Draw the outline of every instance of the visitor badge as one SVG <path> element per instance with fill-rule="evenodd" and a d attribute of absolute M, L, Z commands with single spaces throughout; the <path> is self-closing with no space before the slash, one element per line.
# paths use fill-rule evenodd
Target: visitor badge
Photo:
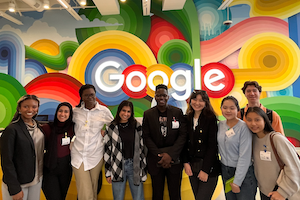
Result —
<path fill-rule="evenodd" d="M 235 135 L 235 133 L 233 129 L 232 128 L 230 129 L 229 130 L 225 132 L 228 138 L 229 138 Z"/>
<path fill-rule="evenodd" d="M 62 146 L 70 144 L 70 137 L 65 137 L 63 138 L 62 139 Z"/>
<path fill-rule="evenodd" d="M 176 121 L 175 117 L 173 117 L 172 125 L 172 129 L 178 129 L 179 127 L 179 121 Z"/>
<path fill-rule="evenodd" d="M 266 161 L 271 161 L 271 152 L 269 151 L 260 151 L 260 159 Z"/>

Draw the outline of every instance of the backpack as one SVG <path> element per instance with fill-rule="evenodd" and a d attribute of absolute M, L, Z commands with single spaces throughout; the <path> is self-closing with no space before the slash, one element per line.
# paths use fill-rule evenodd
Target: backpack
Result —
<path fill-rule="evenodd" d="M 268 117 L 271 124 L 272 124 L 273 118 L 272 120 L 273 116 L 272 118 L 273 110 L 271 110 L 267 108 L 266 109 L 266 113 Z M 240 110 L 241 116 L 241 120 L 243 120 L 245 112 L 245 108 L 243 108 Z"/>

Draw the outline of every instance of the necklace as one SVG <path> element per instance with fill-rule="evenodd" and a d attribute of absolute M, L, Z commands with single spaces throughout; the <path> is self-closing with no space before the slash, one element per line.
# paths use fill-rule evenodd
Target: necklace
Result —
<path fill-rule="evenodd" d="M 119 124 L 122 128 L 126 128 L 129 124 L 128 122 L 124 124 L 119 123 Z"/>

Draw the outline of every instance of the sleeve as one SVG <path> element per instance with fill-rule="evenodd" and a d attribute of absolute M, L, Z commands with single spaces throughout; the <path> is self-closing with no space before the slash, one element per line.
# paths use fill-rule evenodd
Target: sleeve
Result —
<path fill-rule="evenodd" d="M 106 132 L 104 138 L 104 154 L 105 170 L 105 175 L 106 177 L 110 177 L 111 175 L 111 159 L 112 147 L 112 143 L 110 135 L 111 133 L 110 129 L 107 125 L 106 130 Z"/>
<path fill-rule="evenodd" d="M 291 196 L 297 192 L 300 188 L 300 161 L 294 147 L 288 140 L 286 137 L 279 134 L 276 134 L 273 138 L 274 144 L 278 154 L 280 158 L 283 162 L 285 165 L 283 171 L 283 175 L 277 181 L 277 183 L 279 187 L 277 191 L 285 198 L 287 198 Z"/>
<path fill-rule="evenodd" d="M 184 146 L 185 146 L 187 138 L 187 130 L 186 121 L 184 117 L 183 113 L 181 109 L 179 109 L 179 122 L 181 122 L 179 128 L 179 134 L 175 142 L 172 147 L 170 152 L 168 152 L 172 159 L 175 160 L 180 157 L 180 155 Z"/>
<path fill-rule="evenodd" d="M 202 171 L 203 171 L 208 174 L 209 174 L 212 167 L 214 163 L 217 152 L 217 134 L 218 130 L 217 119 L 215 118 L 211 118 L 207 121 L 209 122 L 208 126 L 209 126 L 207 150 L 206 152 L 207 152 L 204 158 L 203 163 Z"/>
<path fill-rule="evenodd" d="M 106 109 L 105 121 L 104 124 L 108 124 L 112 122 L 114 119 L 114 118 L 111 112 L 108 108 L 105 107 Z"/>
<path fill-rule="evenodd" d="M 152 153 L 153 155 L 157 155 L 159 154 L 159 150 L 156 145 L 152 139 L 150 135 L 150 123 L 147 114 L 147 112 L 144 112 L 143 118 L 142 129 L 144 142 L 148 149 L 148 152 Z"/>
<path fill-rule="evenodd" d="M 235 173 L 235 177 L 233 182 L 239 186 L 241 186 L 243 182 L 250 165 L 251 161 L 252 147 L 252 134 L 244 122 L 244 126 L 241 129 L 241 131 L 239 143 L 239 156 L 237 165 Z"/>
<path fill-rule="evenodd" d="M 142 177 L 142 181 L 146 181 L 147 178 L 146 167 L 147 166 L 146 161 L 147 149 L 145 145 L 144 144 L 142 136 L 142 126 L 137 122 L 138 123 L 137 128 L 137 130 L 140 136 L 140 162 L 141 172 L 140 176 Z"/>
<path fill-rule="evenodd" d="M 272 113 L 272 126 L 275 131 L 281 133 L 282 135 L 286 135 L 284 133 L 284 131 L 281 119 L 279 115 L 273 110 Z"/>
<path fill-rule="evenodd" d="M 8 190 L 10 195 L 14 195 L 18 193 L 22 190 L 19 182 L 17 178 L 17 175 L 15 167 L 13 160 L 14 151 L 16 134 L 17 134 L 15 129 L 9 126 L 8 126 L 3 133 L 2 137 L 1 138 L 1 163 L 3 174 L 3 179 L 7 185 L 8 186 Z"/>

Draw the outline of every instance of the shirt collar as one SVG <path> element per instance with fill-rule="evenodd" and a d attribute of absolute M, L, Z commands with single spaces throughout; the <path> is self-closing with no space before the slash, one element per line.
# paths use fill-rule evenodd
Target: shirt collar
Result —
<path fill-rule="evenodd" d="M 98 102 L 96 100 L 96 103 L 95 107 L 90 110 L 91 111 L 98 109 L 96 110 L 100 110 L 100 106 Z M 81 105 L 81 107 L 80 108 L 84 110 L 88 110 L 90 109 L 86 109 L 85 106 L 85 104 L 82 100 Z"/>

